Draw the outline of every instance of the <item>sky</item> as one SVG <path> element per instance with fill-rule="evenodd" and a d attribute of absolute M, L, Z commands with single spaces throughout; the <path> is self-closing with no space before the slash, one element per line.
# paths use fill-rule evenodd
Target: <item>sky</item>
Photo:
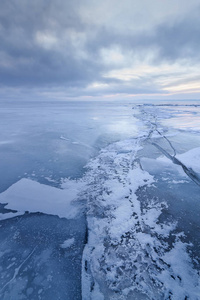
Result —
<path fill-rule="evenodd" d="M 157 99 L 200 99 L 200 0 L 126 0 L 122 1 L 114 0 L 28 0 L 5 0 L 1 2 L 0 17 L 0 99 L 41 99 L 78 100 Z"/>

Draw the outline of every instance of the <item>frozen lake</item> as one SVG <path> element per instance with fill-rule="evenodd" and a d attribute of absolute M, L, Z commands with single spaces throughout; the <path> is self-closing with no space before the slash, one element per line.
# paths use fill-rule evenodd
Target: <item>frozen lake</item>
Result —
<path fill-rule="evenodd" d="M 129 102 L 38 102 L 0 102 L 0 262 L 0 295 L 1 300 L 20 299 L 82 299 L 87 300 L 128 299 L 200 299 L 200 160 L 200 104 L 192 102 L 176 102 L 145 104 Z"/>
<path fill-rule="evenodd" d="M 13 183 L 24 176 L 33 178 L 36 177 L 39 182 L 52 185 L 53 180 L 55 184 L 60 184 L 62 178 L 70 177 L 75 178 L 82 176 L 83 171 L 83 167 L 91 157 L 96 155 L 100 149 L 110 143 L 129 136 L 136 134 L 137 130 L 132 114 L 131 107 L 123 104 L 105 103 L 100 104 L 88 102 L 43 102 L 15 103 L 12 102 L 8 103 L 0 103 L 0 152 L 1 156 L 0 169 L 2 174 L 0 188 L 1 192 Z"/>

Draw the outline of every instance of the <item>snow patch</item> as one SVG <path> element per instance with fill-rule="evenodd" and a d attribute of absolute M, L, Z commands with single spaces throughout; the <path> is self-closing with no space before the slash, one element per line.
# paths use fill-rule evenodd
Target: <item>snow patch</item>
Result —
<path fill-rule="evenodd" d="M 75 240 L 74 238 L 70 238 L 72 239 L 68 239 L 63 242 L 60 246 L 61 248 L 66 249 L 64 248 L 69 248 L 74 244 Z"/>

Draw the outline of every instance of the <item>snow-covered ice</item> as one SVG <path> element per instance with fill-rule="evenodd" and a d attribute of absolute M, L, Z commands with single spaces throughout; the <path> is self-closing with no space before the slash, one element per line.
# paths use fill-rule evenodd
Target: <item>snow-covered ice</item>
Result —
<path fill-rule="evenodd" d="M 90 170 L 88 175 L 91 180 L 88 192 L 88 210 L 87 215 L 89 235 L 87 244 L 84 250 L 84 261 L 82 271 L 84 298 L 97 300 L 95 285 L 99 288 L 105 299 L 171 299 L 182 299 L 186 297 L 197 300 L 200 294 L 199 276 L 198 271 L 194 269 L 191 257 L 187 249 L 191 245 L 184 241 L 184 237 L 177 225 L 177 217 L 168 219 L 164 216 L 169 213 L 167 199 L 156 199 L 154 194 L 149 194 L 147 199 L 139 190 L 147 191 L 150 187 L 154 188 L 154 179 L 150 174 L 142 169 L 137 159 L 136 151 L 138 140 L 132 140 L 126 149 L 127 141 L 111 145 L 98 156 L 89 166 Z M 133 151 L 128 151 L 131 143 Z"/>

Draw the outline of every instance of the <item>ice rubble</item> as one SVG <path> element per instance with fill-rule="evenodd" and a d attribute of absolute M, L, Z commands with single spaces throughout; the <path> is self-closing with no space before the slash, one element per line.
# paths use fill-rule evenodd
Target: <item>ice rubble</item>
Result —
<path fill-rule="evenodd" d="M 87 200 L 88 242 L 84 250 L 82 268 L 83 300 L 113 299 L 174 299 L 200 299 L 200 282 L 199 271 L 194 266 L 190 250 L 193 244 L 186 242 L 184 233 L 179 231 L 176 218 L 168 218 L 168 203 L 152 194 L 150 198 L 143 199 L 141 190 L 146 191 L 156 183 L 151 175 L 143 169 L 139 153 L 143 146 L 151 145 L 155 146 L 155 142 L 165 144 L 166 150 L 157 144 L 159 152 L 158 157 L 164 153 L 174 169 L 173 161 L 179 162 L 177 168 L 182 168 L 185 172 L 196 184 L 200 182 L 190 174 L 198 175 L 199 169 L 194 163 L 200 154 L 200 148 L 191 150 L 186 153 L 179 155 L 168 138 L 166 132 L 166 128 L 163 128 L 159 121 L 163 119 L 163 113 L 156 108 L 142 106 L 135 114 L 144 124 L 147 129 L 136 138 L 113 144 L 100 152 L 99 156 L 88 165 L 89 171 L 86 176 L 89 184 L 86 194 Z M 179 177 L 178 183 L 186 182 L 183 170 Z M 152 160 L 156 162 L 156 155 Z"/>
<path fill-rule="evenodd" d="M 183 235 L 177 232 L 175 222 L 165 220 L 159 221 L 163 211 L 167 209 L 167 203 L 153 199 L 149 199 L 145 206 L 141 206 L 141 200 L 137 191 L 142 188 L 146 188 L 154 182 L 153 177 L 147 172 L 143 170 L 137 159 L 137 152 L 140 148 L 137 138 L 113 144 L 101 151 L 100 155 L 88 165 L 90 170 L 86 176 L 89 183 L 87 194 L 87 200 L 88 242 L 84 251 L 82 267 L 83 295 L 83 300 L 114 299 L 186 299 L 198 299 L 200 292 L 198 272 L 192 266 L 192 262 L 187 250 L 188 244 L 181 240 Z"/>

